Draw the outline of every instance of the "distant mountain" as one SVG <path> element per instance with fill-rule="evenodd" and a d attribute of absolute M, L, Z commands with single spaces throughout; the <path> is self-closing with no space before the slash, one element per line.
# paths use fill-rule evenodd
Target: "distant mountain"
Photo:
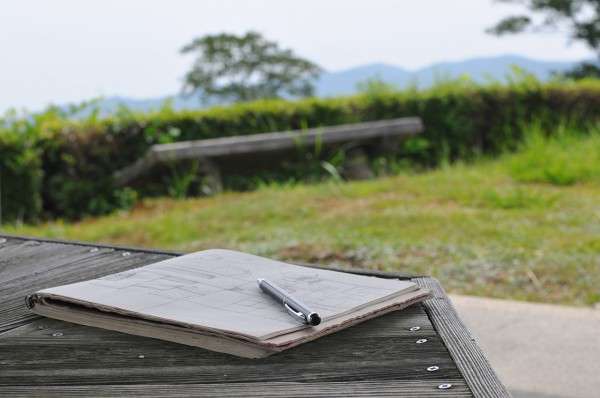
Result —
<path fill-rule="evenodd" d="M 558 62 L 538 61 L 516 56 L 501 56 L 490 58 L 478 58 L 462 61 L 441 63 L 411 71 L 385 64 L 376 64 L 359 67 L 339 72 L 326 72 L 322 74 L 317 84 L 317 96 L 322 97 L 352 94 L 356 92 L 356 84 L 375 77 L 383 81 L 394 84 L 400 87 L 405 87 L 412 83 L 416 83 L 421 89 L 431 86 L 436 80 L 466 75 L 478 82 L 485 82 L 487 78 L 499 81 L 505 81 L 511 66 L 516 66 L 527 71 L 543 81 L 549 79 L 553 72 L 561 72 L 569 69 L 580 62 Z"/>
<path fill-rule="evenodd" d="M 350 95 L 357 92 L 356 84 L 372 78 L 377 78 L 401 88 L 415 82 L 419 88 L 425 88 L 432 85 L 436 80 L 456 77 L 467 75 L 476 81 L 483 82 L 490 79 L 502 82 L 506 80 L 506 76 L 510 73 L 510 67 L 514 65 L 527 71 L 543 81 L 548 79 L 553 72 L 561 72 L 571 68 L 580 62 L 558 62 L 538 61 L 518 56 L 504 56 L 488 58 L 476 58 L 463 61 L 441 63 L 411 71 L 390 65 L 382 64 L 373 64 L 336 72 L 324 72 L 316 82 L 316 96 L 322 97 Z M 116 112 L 119 103 L 132 110 L 146 112 L 152 110 L 159 109 L 167 99 L 172 99 L 172 108 L 176 110 L 189 109 L 199 109 L 204 107 L 197 98 L 191 98 L 180 95 L 174 95 L 167 97 L 140 100 L 120 97 L 110 97 L 100 102 L 97 106 L 103 114 Z"/>
<path fill-rule="evenodd" d="M 317 81 L 316 86 L 316 95 L 319 97 L 325 97 L 352 94 L 357 91 L 356 85 L 360 82 L 364 82 L 373 78 L 377 78 L 387 82 L 403 86 L 407 84 L 413 76 L 413 72 L 394 66 L 383 64 L 373 64 L 336 72 L 324 72 Z"/>

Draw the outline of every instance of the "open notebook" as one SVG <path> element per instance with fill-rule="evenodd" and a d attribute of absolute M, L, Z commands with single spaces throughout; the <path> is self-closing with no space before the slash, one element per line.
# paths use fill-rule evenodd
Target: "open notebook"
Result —
<path fill-rule="evenodd" d="M 411 282 L 373 277 L 293 265 L 239 252 L 215 249 L 193 253 L 96 279 L 42 290 L 27 297 L 28 307 L 37 314 L 70 322 L 166 340 L 249 358 L 264 357 L 388 312 L 400 309 L 430 297 L 431 293 Z M 322 321 L 317 327 L 296 322 L 286 311 L 282 305 L 260 290 L 256 278 L 266 278 L 276 283 L 320 314 Z"/>

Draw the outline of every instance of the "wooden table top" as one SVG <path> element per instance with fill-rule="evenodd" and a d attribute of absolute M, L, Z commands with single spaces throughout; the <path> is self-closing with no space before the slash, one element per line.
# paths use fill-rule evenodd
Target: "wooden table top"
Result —
<path fill-rule="evenodd" d="M 48 397 L 89 396 L 102 397 L 125 396 L 243 396 L 272 397 L 313 396 L 426 396 L 463 397 L 472 396 L 511 397 L 460 320 L 439 283 L 434 278 L 351 269 L 345 272 L 409 279 L 434 291 L 434 298 L 400 311 L 388 314 L 263 359 L 247 359 L 155 339 L 146 338 L 44 318 L 30 313 L 24 303 L 25 296 L 40 289 L 98 277 L 153 263 L 182 254 L 177 252 L 42 239 L 0 234 L 0 396 L 41 396 Z"/>

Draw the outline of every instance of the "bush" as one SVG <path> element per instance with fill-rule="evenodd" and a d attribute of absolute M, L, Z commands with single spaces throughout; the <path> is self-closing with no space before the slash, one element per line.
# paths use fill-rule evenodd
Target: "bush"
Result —
<path fill-rule="evenodd" d="M 517 180 L 527 182 L 538 182 L 559 185 L 568 185 L 585 182 L 600 183 L 600 129 L 598 125 L 589 127 L 581 132 L 564 121 L 554 131 L 544 131 L 537 122 L 525 127 L 525 140 L 517 153 L 510 157 L 508 164 L 509 173 Z"/>
<path fill-rule="evenodd" d="M 411 89 L 399 92 L 391 90 L 367 90 L 363 95 L 342 98 L 312 99 L 296 102 L 277 100 L 261 101 L 198 111 L 174 112 L 168 105 L 159 111 L 148 114 L 138 114 L 122 108 L 113 116 L 99 120 L 95 112 L 86 119 L 74 121 L 70 116 L 53 108 L 32 118 L 9 118 L 0 125 L 0 142 L 2 154 L 2 208 L 6 219 L 35 219 L 41 216 L 75 219 L 87 214 L 105 214 L 117 208 L 129 205 L 136 197 L 136 192 L 116 187 L 112 178 L 113 172 L 135 162 L 152 144 L 307 128 L 420 115 L 424 122 L 425 133 L 409 140 L 394 154 L 404 162 L 424 168 L 435 167 L 439 164 L 474 158 L 482 154 L 497 154 L 517 148 L 523 137 L 522 126 L 536 120 L 543 129 L 552 130 L 566 117 L 575 127 L 583 126 L 597 119 L 600 106 L 600 81 L 590 81 L 542 84 L 525 74 L 517 73 L 507 84 L 477 85 L 467 79 L 440 82 L 430 89 L 422 91 Z M 257 186 L 256 178 L 249 183 L 235 182 L 237 186 Z M 14 184 L 19 185 L 18 190 L 8 188 Z M 291 170 L 290 179 L 296 178 Z"/>
<path fill-rule="evenodd" d="M 0 227 L 3 222 L 28 222 L 36 220 L 40 215 L 41 208 L 40 187 L 42 174 L 41 170 L 40 149 L 36 145 L 36 132 L 30 123 L 21 120 L 13 124 L 14 129 L 6 131 L 0 131 Z M 0 126 L 5 122 L 0 119 Z"/>

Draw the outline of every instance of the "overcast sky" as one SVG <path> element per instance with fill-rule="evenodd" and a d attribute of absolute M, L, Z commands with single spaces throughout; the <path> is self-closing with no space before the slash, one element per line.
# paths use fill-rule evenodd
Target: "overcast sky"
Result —
<path fill-rule="evenodd" d="M 457 61 L 469 58 L 514 54 L 536 59 L 557 61 L 593 58 L 594 54 L 582 44 L 568 44 L 566 37 L 560 34 L 524 35 L 499 38 L 485 34 L 484 30 L 506 15 L 521 9 L 517 6 L 496 3 L 491 0 L 214 0 L 0 0 L 0 115 L 10 108 L 40 110 L 50 103 L 60 104 L 78 102 L 100 96 L 119 96 L 142 99 L 176 94 L 180 90 L 182 78 L 191 65 L 192 57 L 179 55 L 179 49 L 196 37 L 223 32 L 242 34 L 249 30 L 259 31 L 266 37 L 333 72 L 373 63 L 385 63 L 411 70 L 444 61 Z"/>

